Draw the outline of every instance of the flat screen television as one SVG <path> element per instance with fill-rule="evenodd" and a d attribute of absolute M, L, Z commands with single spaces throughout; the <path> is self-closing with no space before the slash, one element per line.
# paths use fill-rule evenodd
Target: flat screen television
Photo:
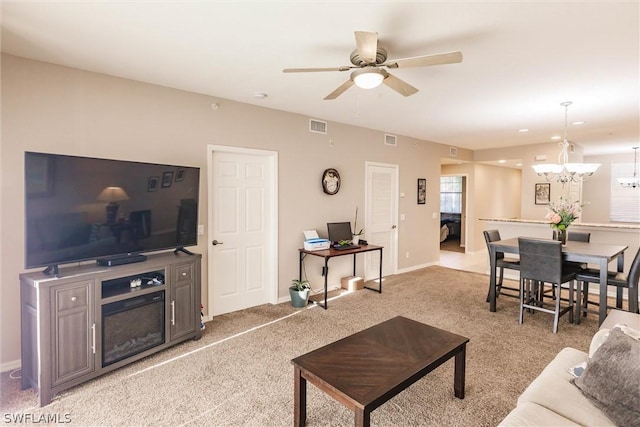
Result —
<path fill-rule="evenodd" d="M 170 249 L 180 249 L 197 244 L 197 211 L 199 192 L 199 168 L 179 165 L 158 164 L 31 152 L 25 152 L 25 269 L 46 266 L 48 272 L 61 264 L 95 259 L 110 266 L 109 259 L 144 258 L 142 253 Z"/>

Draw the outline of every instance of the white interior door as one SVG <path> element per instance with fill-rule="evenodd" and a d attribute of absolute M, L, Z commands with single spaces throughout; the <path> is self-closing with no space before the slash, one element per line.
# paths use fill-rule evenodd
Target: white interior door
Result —
<path fill-rule="evenodd" d="M 277 154 L 273 152 L 225 147 L 210 147 L 209 198 L 209 281 L 208 286 L 210 307 L 213 315 L 217 315 L 277 301 L 277 184 L 276 180 Z"/>
<path fill-rule="evenodd" d="M 383 246 L 383 276 L 397 273 L 398 203 L 398 187 L 399 165 L 366 162 L 366 182 L 365 199 L 366 207 L 365 230 L 366 240 L 371 244 Z M 380 260 L 378 252 L 369 252 L 365 258 L 365 280 L 370 280 L 378 277 Z"/>

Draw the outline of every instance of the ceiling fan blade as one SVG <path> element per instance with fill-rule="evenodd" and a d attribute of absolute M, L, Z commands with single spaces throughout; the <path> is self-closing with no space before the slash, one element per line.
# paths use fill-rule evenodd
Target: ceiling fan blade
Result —
<path fill-rule="evenodd" d="M 331 93 L 324 98 L 324 100 L 331 100 L 335 99 L 340 95 L 343 93 L 348 89 L 354 84 L 352 80 L 350 79 L 346 81 Z"/>
<path fill-rule="evenodd" d="M 314 72 L 335 71 L 347 71 L 351 69 L 357 67 L 349 66 L 339 66 L 341 67 L 319 68 L 289 68 L 283 69 L 284 74 L 285 73 L 310 72 Z"/>
<path fill-rule="evenodd" d="M 381 65 L 390 68 L 401 68 L 418 67 L 434 65 L 457 63 L 462 62 L 463 57 L 461 51 L 457 51 L 453 52 L 450 52 L 416 57 L 400 59 L 388 62 Z"/>
<path fill-rule="evenodd" d="M 394 76 L 389 73 L 386 73 L 386 77 L 383 81 L 384 85 L 385 84 L 402 95 L 406 97 L 414 94 L 418 92 L 418 89 L 414 87 L 400 79 Z"/>
<path fill-rule="evenodd" d="M 370 64 L 375 64 L 377 55 L 378 33 L 374 32 L 356 31 L 355 36 L 357 48 L 361 59 Z"/>

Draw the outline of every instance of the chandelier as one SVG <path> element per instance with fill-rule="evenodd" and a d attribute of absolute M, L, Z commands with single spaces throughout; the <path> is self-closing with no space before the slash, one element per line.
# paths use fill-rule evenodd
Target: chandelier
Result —
<path fill-rule="evenodd" d="M 559 104 L 565 108 L 565 132 L 563 141 L 558 144 L 561 148 L 558 158 L 558 164 L 540 164 L 532 165 L 535 172 L 540 176 L 544 176 L 547 181 L 554 181 L 561 182 L 563 185 L 568 182 L 582 182 L 588 180 L 599 167 L 601 164 L 589 163 L 568 163 L 568 151 L 570 144 L 567 136 L 568 120 L 568 106 L 573 103 L 569 101 Z"/>
<path fill-rule="evenodd" d="M 634 167 L 633 178 L 617 178 L 618 183 L 623 187 L 628 188 L 636 188 L 640 187 L 639 180 L 637 174 L 637 161 L 638 147 L 633 147 L 634 153 Z"/>

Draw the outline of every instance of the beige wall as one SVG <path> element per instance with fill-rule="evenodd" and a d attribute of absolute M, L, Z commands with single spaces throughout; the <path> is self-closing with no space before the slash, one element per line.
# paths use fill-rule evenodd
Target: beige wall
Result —
<path fill-rule="evenodd" d="M 449 147 L 398 135 L 398 147 L 390 147 L 383 144 L 384 133 L 330 122 L 328 136 L 308 132 L 309 117 L 64 67 L 3 54 L 2 59 L 2 142 L 0 156 L 2 185 L 0 223 L 2 233 L 0 243 L 0 368 L 15 363 L 20 358 L 19 274 L 24 272 L 24 220 L 23 177 L 24 150 L 139 161 L 188 165 L 202 168 L 199 213 L 200 223 L 206 225 L 208 204 L 206 174 L 207 145 L 225 145 L 273 150 L 279 153 L 279 296 L 285 298 L 290 280 L 298 275 L 297 250 L 302 244 L 303 230 L 315 229 L 325 234 L 326 222 L 340 220 L 352 221 L 356 205 L 364 210 L 364 170 L 366 160 L 400 165 L 399 190 L 407 195 L 399 201 L 399 213 L 404 213 L 407 219 L 399 224 L 399 270 L 439 261 L 439 223 L 431 214 L 439 211 L 440 157 L 449 157 Z M 327 196 L 321 191 L 320 178 L 323 170 L 329 167 L 338 168 L 342 178 L 342 188 L 336 196 Z M 193 250 L 203 254 L 203 303 L 207 301 L 207 231 Z M 427 204 L 416 204 L 416 178 L 427 178 Z M 459 149 L 458 158 L 471 161 L 472 151 Z M 212 102 L 220 104 L 217 112 L 211 109 Z"/>
<path fill-rule="evenodd" d="M 583 187 L 583 198 L 584 202 L 588 203 L 583 209 L 582 222 L 595 223 L 609 223 L 610 214 L 611 163 L 633 163 L 633 151 L 630 149 L 628 154 L 605 155 L 593 156 L 585 156 L 585 162 L 594 163 L 600 163 L 601 165 L 597 171 Z"/>

